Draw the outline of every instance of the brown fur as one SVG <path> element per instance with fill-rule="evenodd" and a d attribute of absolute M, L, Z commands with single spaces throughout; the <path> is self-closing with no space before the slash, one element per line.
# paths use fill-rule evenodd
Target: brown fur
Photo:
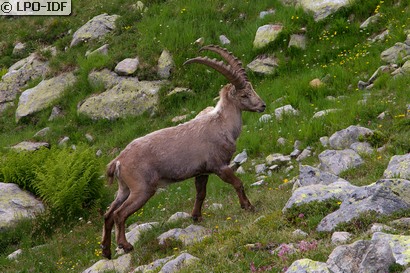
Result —
<path fill-rule="evenodd" d="M 195 183 L 197 194 L 192 216 L 195 221 L 201 220 L 201 209 L 206 193 L 206 186 L 209 174 L 213 173 L 219 176 L 223 181 L 232 185 L 237 193 L 241 207 L 248 210 L 253 210 L 252 206 L 245 194 L 242 183 L 228 166 L 236 149 L 236 140 L 240 134 L 242 126 L 241 111 L 248 111 L 262 112 L 265 108 L 265 104 L 256 93 L 250 83 L 246 82 L 245 88 L 239 90 L 232 84 L 225 85 L 220 92 L 220 99 L 214 109 L 206 111 L 186 123 L 156 131 L 134 140 L 112 161 L 107 166 L 107 180 L 111 183 L 114 177 L 117 178 L 119 187 L 117 196 L 105 215 L 102 244 L 103 254 L 106 258 L 111 258 L 111 229 L 115 223 L 117 245 L 128 253 L 134 247 L 125 240 L 125 220 L 144 205 L 154 194 L 158 187 L 195 177 Z"/>

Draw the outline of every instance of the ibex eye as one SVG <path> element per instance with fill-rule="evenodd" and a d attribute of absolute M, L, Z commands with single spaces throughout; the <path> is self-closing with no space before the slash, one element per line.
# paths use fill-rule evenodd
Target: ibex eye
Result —
<path fill-rule="evenodd" d="M 242 94 L 241 97 L 244 98 L 248 98 L 248 94 L 244 93 L 246 94 Z"/>

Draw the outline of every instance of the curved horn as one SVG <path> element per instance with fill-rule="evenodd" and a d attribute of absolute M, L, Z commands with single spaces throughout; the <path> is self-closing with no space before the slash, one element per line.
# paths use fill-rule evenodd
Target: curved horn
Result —
<path fill-rule="evenodd" d="M 195 57 L 197 58 L 190 59 L 185 62 L 184 61 L 184 65 L 192 63 L 198 63 L 206 65 L 216 70 L 226 77 L 237 89 L 241 89 L 245 88 L 246 81 L 244 80 L 242 76 L 238 75 L 239 74 L 235 72 L 230 65 L 226 65 L 221 61 L 217 61 L 217 59 L 211 59 L 207 57 Z"/>
<path fill-rule="evenodd" d="M 201 48 L 200 51 L 207 50 L 217 53 L 223 57 L 233 69 L 236 72 L 240 75 L 243 76 L 245 81 L 248 81 L 247 75 L 245 70 L 242 65 L 241 61 L 225 48 L 215 45 L 209 45 Z"/>

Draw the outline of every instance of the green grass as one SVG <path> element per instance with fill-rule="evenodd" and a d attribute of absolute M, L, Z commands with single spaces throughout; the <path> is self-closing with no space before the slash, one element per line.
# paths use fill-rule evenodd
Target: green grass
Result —
<path fill-rule="evenodd" d="M 202 36 L 207 44 L 219 44 L 219 35 L 225 34 L 232 42 L 226 47 L 247 64 L 260 54 L 274 54 L 280 61 L 275 75 L 265 77 L 248 72 L 249 78 L 258 93 L 268 105 L 265 113 L 273 115 L 277 107 L 290 104 L 301 113 L 296 116 L 285 116 L 282 120 L 259 123 L 260 114 L 243 113 L 244 128 L 237 144 L 237 151 L 247 150 L 250 159 L 244 165 L 247 174 L 240 175 L 249 198 L 256 208 L 254 214 L 241 210 L 234 189 L 214 176 L 210 178 L 202 225 L 212 231 L 211 237 L 196 245 L 185 247 L 178 243 L 164 247 L 157 244 L 156 237 L 170 228 L 191 225 L 190 219 L 169 225 L 166 221 L 176 211 L 191 212 L 196 192 L 193 179 L 169 186 L 166 191 L 156 194 L 143 208 L 128 219 L 127 224 L 157 221 L 160 225 L 143 234 L 132 255 L 134 265 L 146 264 L 156 259 L 185 251 L 202 259 L 200 263 L 180 272 L 248 272 L 254 270 L 280 272 L 298 258 L 307 258 L 325 262 L 332 248 L 329 234 L 316 232 L 315 227 L 328 211 L 335 209 L 339 203 L 315 204 L 293 208 L 290 214 L 284 216 L 281 211 L 291 194 L 291 186 L 284 184 L 299 173 L 297 166 L 288 174 L 282 169 L 266 179 L 267 185 L 257 188 L 249 185 L 256 181 L 253 163 L 262 163 L 267 155 L 278 152 L 286 154 L 292 152 L 294 140 L 300 140 L 303 148 L 311 145 L 315 155 L 302 163 L 313 165 L 318 163 L 317 155 L 324 150 L 318 139 L 352 125 L 361 125 L 381 133 L 369 140 L 376 146 L 386 146 L 385 151 L 365 156 L 365 164 L 358 168 L 341 173 L 341 177 L 360 187 L 379 180 L 392 155 L 410 152 L 410 125 L 408 112 L 410 77 L 393 78 L 387 74 L 379 77 L 370 91 L 359 90 L 356 83 L 360 80 L 366 81 L 382 63 L 380 53 L 387 48 L 406 39 L 404 31 L 408 28 L 410 15 L 409 5 L 404 1 L 360 1 L 319 22 L 299 8 L 282 5 L 279 0 L 243 1 L 206 0 L 206 4 L 195 0 L 147 1 L 148 10 L 143 13 L 136 10 L 133 1 L 123 0 L 83 1 L 73 0 L 73 15 L 66 17 L 30 17 L 0 18 L 0 76 L 4 75 L 10 65 L 36 51 L 51 63 L 48 77 L 73 70 L 78 80 L 57 103 L 63 110 L 64 116 L 48 122 L 51 107 L 21 120 L 17 125 L 14 116 L 18 102 L 0 115 L 0 162 L 11 156 L 9 147 L 24 140 L 46 141 L 55 147 L 63 136 L 70 136 L 69 146 L 87 147 L 90 151 L 102 150 L 103 156 L 95 159 L 100 174 L 104 174 L 104 166 L 133 139 L 158 129 L 174 125 L 170 120 L 175 116 L 190 113 L 192 117 L 204 108 L 215 103 L 214 99 L 226 81 L 224 77 L 201 66 L 182 66 L 186 60 L 206 53 L 198 53 L 199 46 L 193 42 Z M 82 219 L 53 219 L 50 211 L 35 220 L 27 220 L 0 234 L 0 272 L 81 272 L 102 258 L 99 243 L 102 230 L 103 210 L 113 200 L 117 185 L 103 187 L 100 206 L 88 209 Z M 114 120 L 92 120 L 77 113 L 77 104 L 92 94 L 103 92 L 103 87 L 90 84 L 87 76 L 92 70 L 111 69 L 124 58 L 139 56 L 140 67 L 134 75 L 141 80 L 155 80 L 157 60 L 165 47 L 172 53 L 176 65 L 168 86 L 161 91 L 162 96 L 171 88 L 179 86 L 191 88 L 194 94 L 161 98 L 158 112 L 153 116 L 145 115 Z M 121 15 L 115 31 L 100 40 L 69 48 L 73 32 L 91 18 L 104 12 Z M 285 27 L 278 40 L 264 49 L 254 50 L 252 44 L 257 27 L 270 23 L 280 23 Z M 284 243 L 300 243 L 302 239 L 291 235 L 297 227 L 309 233 L 305 241 L 318 243 L 314 249 L 281 257 L 268 251 Z M 362 216 L 350 226 L 338 228 L 351 229 L 357 239 L 369 238 L 365 232 L 371 221 L 385 222 L 409 214 L 402 212 L 389 217 Z M 302 28 L 306 29 L 307 51 L 287 47 L 291 34 L 300 33 Z M 85 52 L 105 43 L 110 43 L 109 55 L 84 58 Z M 378 23 L 360 31 L 359 25 L 376 11 L 383 15 Z M 385 42 L 371 43 L 367 40 L 385 29 L 389 28 L 389 36 Z M 17 41 L 27 43 L 27 51 L 15 57 L 11 52 Z M 340 110 L 318 119 L 312 119 L 314 112 L 335 108 Z M 24 250 L 17 262 L 5 259 L 8 254 L 19 248 Z M 315 78 L 323 79 L 325 85 L 319 88 L 311 88 L 308 83 Z M 44 46 L 55 46 L 59 52 L 55 57 L 44 51 Z M 47 136 L 34 138 L 34 134 L 45 127 L 51 127 Z M 276 13 L 260 19 L 259 12 L 275 8 Z M 208 208 L 213 203 L 224 204 L 221 210 L 213 211 Z M 367 105 L 357 104 L 368 93 Z M 85 139 L 86 132 L 95 137 L 91 143 Z M 286 139 L 286 145 L 279 145 L 276 140 L 281 137 Z M 385 120 L 376 119 L 381 112 L 387 112 Z M 40 79 L 33 79 L 27 87 L 34 87 Z M 259 244 L 260 248 L 250 249 L 247 244 Z M 396 265 L 390 271 L 400 270 Z M 211 51 L 207 56 L 216 57 Z"/>

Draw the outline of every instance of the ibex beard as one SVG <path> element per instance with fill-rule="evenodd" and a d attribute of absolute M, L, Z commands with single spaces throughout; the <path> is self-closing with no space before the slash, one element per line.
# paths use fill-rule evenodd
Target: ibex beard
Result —
<path fill-rule="evenodd" d="M 198 63 L 208 66 L 216 70 L 226 77 L 230 83 L 226 85 L 220 90 L 218 104 L 211 110 L 203 111 L 193 119 L 185 123 L 156 131 L 134 140 L 113 160 L 107 166 L 107 175 L 110 185 L 116 177 L 118 184 L 118 192 L 116 197 L 105 214 L 102 240 L 101 244 L 103 257 L 111 259 L 111 231 L 115 223 L 117 246 L 127 252 L 133 251 L 133 247 L 125 238 L 125 222 L 128 217 L 140 209 L 156 192 L 157 188 L 171 183 L 185 180 L 194 177 L 197 195 L 192 213 L 193 220 L 198 221 L 202 220 L 201 208 L 206 195 L 206 187 L 209 174 L 215 174 L 225 182 L 233 186 L 239 198 L 240 207 L 247 210 L 254 210 L 246 195 L 241 181 L 229 166 L 232 157 L 236 149 L 236 141 L 240 134 L 242 126 L 242 111 L 263 112 L 267 106 L 257 94 L 248 79 L 241 62 L 227 50 L 210 44 L 201 49 L 215 52 L 221 56 L 227 63 L 206 57 L 198 57 L 187 60 L 185 64 Z"/>

